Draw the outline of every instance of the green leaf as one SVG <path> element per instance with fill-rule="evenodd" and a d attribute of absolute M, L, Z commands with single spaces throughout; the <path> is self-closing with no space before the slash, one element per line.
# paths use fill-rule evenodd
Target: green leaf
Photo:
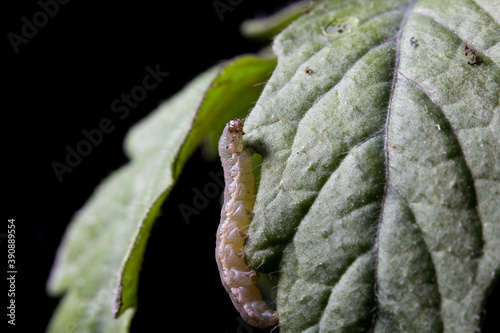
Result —
<path fill-rule="evenodd" d="M 273 49 L 278 57 L 278 66 L 245 124 L 245 143 L 255 148 L 263 157 L 259 188 L 245 253 L 250 265 L 264 272 L 279 272 L 277 303 L 281 332 L 475 332 L 480 327 L 484 303 L 500 273 L 500 6 L 494 1 L 339 1 L 320 2 L 311 12 L 292 23 L 274 40 Z M 465 44 L 479 59 L 474 65 L 472 53 L 465 54 Z"/>
<path fill-rule="evenodd" d="M 241 33 L 247 38 L 266 41 L 270 40 L 280 32 L 287 26 L 298 18 L 302 16 L 310 10 L 312 3 L 310 0 L 300 1 L 292 4 L 269 16 L 245 20 L 240 27 Z"/>
<path fill-rule="evenodd" d="M 67 292 L 49 324 L 48 332 L 127 332 L 137 304 L 136 297 L 139 273 L 145 248 L 153 222 L 159 213 L 163 201 L 167 198 L 187 159 L 213 127 L 222 127 L 231 117 L 244 117 L 261 92 L 262 86 L 258 84 L 267 80 L 277 61 L 253 56 L 243 56 L 223 65 L 215 66 L 199 76 L 191 83 L 131 130 L 126 139 L 125 150 L 132 161 L 113 173 L 98 187 L 93 195 L 73 220 L 59 249 L 47 287 L 50 294 L 57 295 Z"/>

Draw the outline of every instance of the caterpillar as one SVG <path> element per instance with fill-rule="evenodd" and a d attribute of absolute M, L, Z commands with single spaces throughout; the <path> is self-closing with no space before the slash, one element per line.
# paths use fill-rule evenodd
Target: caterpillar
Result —
<path fill-rule="evenodd" d="M 243 122 L 238 119 L 233 119 L 225 127 L 218 145 L 219 153 L 223 167 L 225 180 L 224 201 L 221 212 L 221 219 L 216 236 L 216 259 L 222 283 L 229 295 L 233 304 L 245 321 L 252 326 L 259 328 L 265 328 L 278 324 L 278 313 L 272 309 L 263 299 L 260 291 L 256 284 L 259 278 L 259 273 L 249 268 L 246 262 L 243 250 L 245 240 L 248 236 L 247 232 L 252 216 L 252 212 L 255 200 L 254 190 L 255 180 L 252 170 L 252 154 L 244 149 L 242 142 L 243 130 Z"/>

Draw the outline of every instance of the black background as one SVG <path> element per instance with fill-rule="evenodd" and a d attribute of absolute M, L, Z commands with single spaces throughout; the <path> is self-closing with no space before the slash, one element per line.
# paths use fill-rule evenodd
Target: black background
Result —
<path fill-rule="evenodd" d="M 32 22 L 33 15 L 41 9 L 37 1 L 9 2 L 9 8 L 4 10 L 3 54 L 7 76 L 3 110 L 3 133 L 7 151 L 3 158 L 3 175 L 8 185 L 2 188 L 7 199 L 4 226 L 0 232 L 5 233 L 7 217 L 16 219 L 17 236 L 16 331 L 43 332 L 59 300 L 46 295 L 45 286 L 56 251 L 68 223 L 90 196 L 95 188 L 107 175 L 127 162 L 122 147 L 124 137 L 130 127 L 183 87 L 197 75 L 219 62 L 241 54 L 259 51 L 263 45 L 240 36 L 239 25 L 245 19 L 268 15 L 286 5 L 287 1 L 267 1 L 243 0 L 230 11 L 224 12 L 222 22 L 213 5 L 213 0 L 195 1 L 72 1 L 59 7 L 59 12 L 15 53 L 7 37 L 9 31 L 20 35 L 24 16 Z M 132 332 L 144 332 L 154 328 L 163 331 L 181 325 L 183 331 L 248 332 L 250 327 L 240 326 L 239 318 L 221 284 L 214 258 L 215 234 L 220 214 L 219 199 L 211 200 L 210 205 L 198 216 L 193 215 L 187 225 L 178 208 L 179 203 L 191 204 L 194 196 L 192 189 L 211 182 L 207 170 L 221 171 L 219 161 L 205 161 L 198 150 L 186 167 L 152 231 L 140 279 L 139 306 L 132 323 Z M 67 144 L 73 148 L 84 138 L 82 131 L 97 128 L 102 118 L 111 118 L 115 127 L 71 173 L 65 173 L 60 183 L 50 165 L 55 161 L 64 162 Z M 129 94 L 132 88 L 142 84 L 146 65 L 154 68 L 158 63 L 163 71 L 171 74 L 121 121 L 111 110 L 111 103 L 123 93 Z M 3 325 L 7 320 L 5 309 L 1 316 Z"/>
<path fill-rule="evenodd" d="M 2 130 L 7 151 L 3 156 L 4 195 L 7 199 L 4 226 L 8 218 L 15 218 L 17 231 L 16 331 L 43 332 L 59 300 L 46 296 L 45 285 L 58 246 L 68 223 L 104 178 L 127 161 L 122 150 L 122 141 L 129 128 L 180 89 L 198 74 L 220 61 L 245 53 L 258 51 L 263 45 L 247 40 L 239 34 L 239 25 L 244 19 L 268 15 L 291 1 L 243 0 L 220 18 L 213 6 L 213 0 L 196 1 L 118 1 L 96 2 L 75 0 L 60 6 L 59 12 L 15 53 L 7 37 L 9 31 L 21 35 L 22 16 L 32 22 L 33 14 L 41 10 L 36 0 L 11 2 L 3 12 L 4 31 L 3 46 L 5 76 Z M 181 327 L 182 331 L 255 332 L 260 331 L 243 325 L 221 285 L 214 259 L 214 236 L 219 221 L 220 203 L 214 198 L 200 216 L 192 215 L 188 225 L 179 212 L 178 204 L 192 202 L 194 196 L 192 189 L 211 182 L 207 171 L 217 172 L 221 169 L 218 161 L 205 161 L 198 150 L 187 165 L 168 201 L 163 208 L 164 213 L 157 221 L 152 231 L 140 279 L 139 306 L 132 323 L 132 332 L 144 332 L 154 328 L 163 331 Z M 102 118 L 111 118 L 116 126 L 71 173 L 64 174 L 62 183 L 58 180 L 51 166 L 54 161 L 64 162 L 67 146 L 75 147 L 84 137 L 81 131 L 97 128 Z M 111 102 L 141 83 L 148 65 L 154 68 L 157 64 L 169 75 L 158 88 L 148 93 L 148 97 L 123 120 L 118 120 L 111 110 Z M 493 307 L 499 305 L 500 293 L 497 287 L 489 302 L 489 313 L 494 313 Z M 493 332 L 493 316 L 488 317 L 485 332 Z"/>

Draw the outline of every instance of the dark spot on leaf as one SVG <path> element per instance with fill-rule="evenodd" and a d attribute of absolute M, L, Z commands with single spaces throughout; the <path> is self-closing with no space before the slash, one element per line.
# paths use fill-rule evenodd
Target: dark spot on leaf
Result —
<path fill-rule="evenodd" d="M 465 56 L 472 55 L 473 59 L 473 61 L 472 62 L 468 61 L 467 63 L 472 66 L 473 65 L 477 64 L 478 60 L 478 56 L 475 53 L 475 52 L 470 49 L 469 48 L 467 44 L 465 44 L 463 48 L 464 48 L 465 52 Z"/>

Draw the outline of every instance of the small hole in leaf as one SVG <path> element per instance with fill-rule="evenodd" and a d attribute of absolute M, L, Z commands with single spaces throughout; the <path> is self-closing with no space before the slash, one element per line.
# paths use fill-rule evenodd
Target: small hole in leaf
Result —
<path fill-rule="evenodd" d="M 350 33 L 353 28 L 358 25 L 358 19 L 356 18 L 349 17 L 347 18 L 335 19 L 331 21 L 323 27 L 323 34 L 329 36 L 341 36 L 339 35 Z"/>

